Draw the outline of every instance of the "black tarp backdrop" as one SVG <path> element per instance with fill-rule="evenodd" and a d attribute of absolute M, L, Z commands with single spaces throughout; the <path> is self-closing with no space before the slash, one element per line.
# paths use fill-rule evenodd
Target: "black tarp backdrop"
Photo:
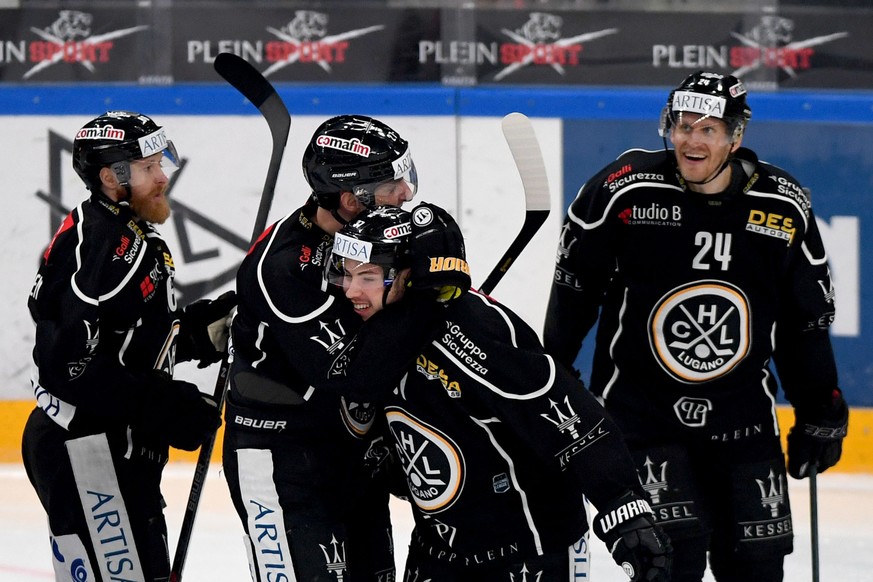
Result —
<path fill-rule="evenodd" d="M 198 3 L 136 5 L 99 2 L 50 7 L 41 4 L 0 10 L 0 83 L 124 83 L 157 84 L 217 82 L 210 62 L 220 51 L 239 53 L 276 82 L 329 83 L 440 83 L 448 85 L 666 86 L 699 68 L 740 75 L 752 89 L 873 89 L 873 9 L 786 7 L 746 12 L 644 11 L 639 10 L 465 9 L 392 7 L 374 3 L 325 3 L 313 9 L 312 3 Z"/>

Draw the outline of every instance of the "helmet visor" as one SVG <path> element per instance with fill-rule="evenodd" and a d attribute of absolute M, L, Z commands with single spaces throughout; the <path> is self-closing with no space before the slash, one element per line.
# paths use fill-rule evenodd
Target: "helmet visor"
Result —
<path fill-rule="evenodd" d="M 328 283 L 339 287 L 346 291 L 352 284 L 357 284 L 366 289 L 382 288 L 390 286 L 396 277 L 397 270 L 393 264 L 394 256 L 389 253 L 380 253 L 375 250 L 372 242 L 361 240 L 347 236 L 342 233 L 337 233 L 326 270 L 326 276 Z"/>
<path fill-rule="evenodd" d="M 392 285 L 394 278 L 389 276 L 384 266 L 376 263 L 362 262 L 358 260 L 336 255 L 332 255 L 328 264 L 327 275 L 328 283 L 341 289 L 344 293 L 353 287 L 360 288 L 366 292 L 379 291 Z"/>
<path fill-rule="evenodd" d="M 678 139 L 685 141 L 694 140 L 711 146 L 724 146 L 732 143 L 732 133 L 730 128 L 724 120 L 707 115 L 703 115 L 699 113 L 681 112 L 673 112 L 669 129 L 670 136 L 674 141 Z"/>
<path fill-rule="evenodd" d="M 367 206 L 380 206 L 384 205 L 399 206 L 408 201 L 412 200 L 417 192 L 418 182 L 417 170 L 408 149 L 403 156 L 391 163 L 395 173 L 390 179 L 354 186 L 354 193 L 361 202 Z"/>
<path fill-rule="evenodd" d="M 157 179 L 168 178 L 180 168 L 175 148 L 169 140 L 164 150 L 143 159 L 134 160 L 129 162 L 120 162 L 112 166 L 121 182 L 126 182 L 132 187 L 136 187 L 141 184 L 147 184 Z"/>

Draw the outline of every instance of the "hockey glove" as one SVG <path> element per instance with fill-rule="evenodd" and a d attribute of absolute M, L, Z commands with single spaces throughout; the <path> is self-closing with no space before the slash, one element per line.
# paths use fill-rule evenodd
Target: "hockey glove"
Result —
<path fill-rule="evenodd" d="M 668 537 L 655 522 L 654 515 L 648 502 L 630 491 L 602 508 L 594 520 L 594 532 L 608 547 L 616 563 L 621 566 L 632 582 L 642 581 L 649 582 L 669 582 L 672 563 L 672 546 Z"/>
<path fill-rule="evenodd" d="M 212 398 L 200 392 L 196 385 L 182 380 L 173 380 L 168 374 L 155 371 L 151 384 L 141 396 L 137 419 L 133 426 L 154 441 L 163 443 L 175 448 L 190 451 L 196 450 L 221 424 L 221 416 L 217 406 Z"/>
<path fill-rule="evenodd" d="M 413 289 L 437 291 L 437 302 L 447 303 L 461 297 L 471 286 L 470 272 L 466 259 L 463 235 L 454 219 L 443 209 L 433 204 L 423 203 L 413 209 L 410 241 L 412 264 L 409 285 Z"/>
<path fill-rule="evenodd" d="M 181 322 L 177 350 L 177 361 L 199 360 L 198 368 L 204 368 L 221 360 L 227 348 L 230 320 L 237 303 L 235 291 L 229 291 L 213 300 L 205 299 L 193 302 L 184 309 L 180 317 Z"/>
<path fill-rule="evenodd" d="M 788 472 L 794 479 L 801 479 L 809 476 L 810 465 L 816 465 L 818 472 L 823 472 L 837 463 L 841 456 L 843 440 L 847 434 L 848 418 L 848 407 L 839 389 L 834 389 L 830 404 L 811 409 L 801 408 L 795 409 L 795 424 L 790 430 L 787 438 Z"/>

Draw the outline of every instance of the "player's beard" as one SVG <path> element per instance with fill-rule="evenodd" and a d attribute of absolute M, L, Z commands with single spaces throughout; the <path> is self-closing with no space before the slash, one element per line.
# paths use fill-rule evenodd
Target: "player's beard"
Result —
<path fill-rule="evenodd" d="M 154 224 L 163 224 L 170 216 L 170 207 L 165 192 L 166 186 L 157 186 L 145 194 L 133 194 L 130 199 L 130 207 L 134 214 L 141 219 Z"/>

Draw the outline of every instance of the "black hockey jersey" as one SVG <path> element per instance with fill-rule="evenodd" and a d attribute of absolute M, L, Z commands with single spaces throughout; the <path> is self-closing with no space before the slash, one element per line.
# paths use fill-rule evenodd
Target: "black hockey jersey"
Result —
<path fill-rule="evenodd" d="M 105 430 L 113 426 L 126 426 L 134 417 L 141 393 L 149 388 L 151 372 L 156 369 L 172 374 L 175 357 L 175 340 L 179 327 L 173 281 L 175 271 L 172 256 L 160 235 L 149 223 L 135 219 L 127 205 L 115 203 L 101 193 L 92 193 L 91 197 L 76 208 L 66 217 L 45 251 L 28 302 L 29 309 L 36 326 L 36 338 L 33 356 L 35 366 L 32 382 L 38 404 L 58 425 L 77 431 Z"/>
<path fill-rule="evenodd" d="M 590 389 L 605 399 L 609 410 L 630 412 L 634 418 L 651 418 L 654 425 L 709 439 L 762 423 L 778 433 L 773 407 L 777 386 L 769 367 L 773 356 L 787 396 L 796 407 L 828 400 L 838 382 L 827 329 L 834 317 L 834 293 L 826 257 L 809 198 L 794 178 L 780 169 L 759 161 L 752 151 L 742 148 L 734 155 L 731 186 L 723 193 L 710 195 L 688 191 L 677 172 L 671 152 L 630 150 L 585 183 L 569 209 L 561 234 L 544 335 L 545 348 L 566 365 L 571 365 L 601 308 Z"/>
<path fill-rule="evenodd" d="M 511 556 L 538 555 L 545 551 L 565 550 L 587 531 L 583 493 L 599 506 L 640 485 L 620 435 L 597 401 L 561 366 L 545 353 L 535 332 L 514 313 L 486 296 L 470 291 L 449 308 L 440 335 L 423 349 L 386 404 L 387 420 L 409 488 L 416 524 L 415 538 L 432 555 L 462 564 L 475 564 Z"/>
<path fill-rule="evenodd" d="M 323 272 L 334 239 L 312 221 L 316 206 L 311 202 L 272 225 L 259 237 L 240 266 L 237 277 L 238 311 L 232 325 L 234 359 L 231 372 L 232 393 L 240 404 L 245 397 L 245 385 L 240 374 L 253 373 L 255 389 L 245 404 L 274 410 L 278 418 L 292 419 L 295 431 L 331 432 L 327 425 L 338 419 L 337 408 L 340 395 L 347 429 L 357 435 L 365 434 L 373 420 L 373 409 L 359 402 L 377 400 L 399 378 L 406 363 L 414 358 L 414 346 L 421 345 L 434 326 L 436 302 L 416 301 L 391 305 L 377 314 L 365 325 L 339 290 L 327 284 Z M 421 318 L 417 325 L 409 325 L 412 317 Z M 306 400 L 309 406 L 293 406 Z"/>

